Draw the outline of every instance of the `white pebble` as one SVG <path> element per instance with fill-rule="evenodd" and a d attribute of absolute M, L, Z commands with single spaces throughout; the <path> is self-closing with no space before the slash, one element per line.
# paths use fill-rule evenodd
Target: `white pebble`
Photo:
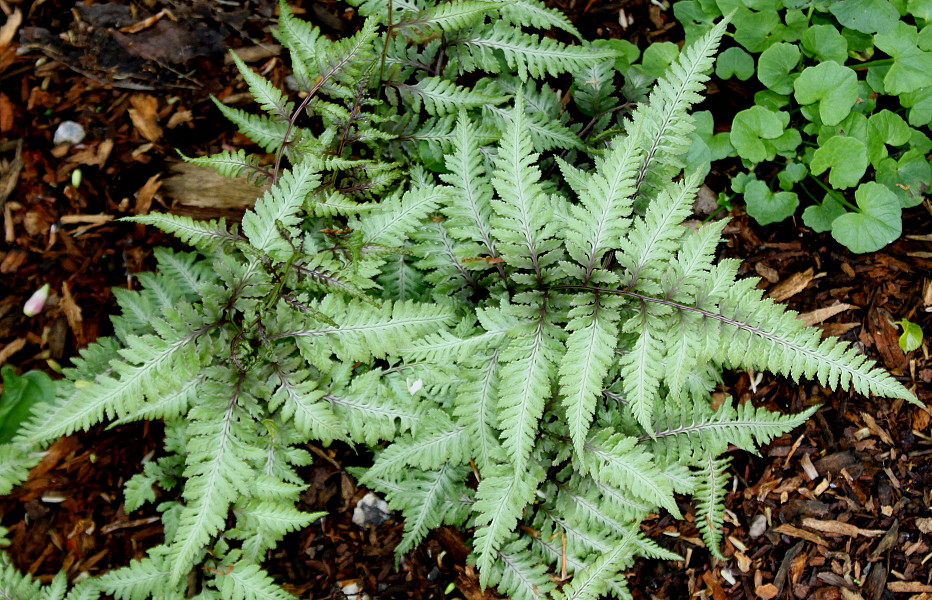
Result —
<path fill-rule="evenodd" d="M 76 122 L 72 121 L 63 121 L 58 127 L 54 134 L 53 141 L 55 145 L 59 145 L 65 143 L 73 145 L 81 142 L 84 138 L 86 134 L 83 126 Z"/>
<path fill-rule="evenodd" d="M 756 539 L 763 535 L 767 528 L 767 522 L 766 517 L 762 514 L 758 514 L 751 521 L 749 529 L 749 534 L 752 539 Z"/>
<path fill-rule="evenodd" d="M 368 525 L 373 525 L 377 526 L 390 519 L 392 515 L 387 503 L 375 494 L 371 492 L 358 501 L 353 513 L 352 521 L 360 527 L 365 527 Z"/>

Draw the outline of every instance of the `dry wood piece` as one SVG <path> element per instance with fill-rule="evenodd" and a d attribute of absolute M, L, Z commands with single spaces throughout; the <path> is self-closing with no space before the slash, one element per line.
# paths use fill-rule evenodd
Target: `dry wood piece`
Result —
<path fill-rule="evenodd" d="M 835 520 L 822 520 L 811 518 L 803 518 L 802 525 L 830 535 L 839 535 L 853 537 L 859 536 L 872 537 L 880 536 L 884 534 L 885 530 L 873 530 L 863 529 L 848 523 Z"/>

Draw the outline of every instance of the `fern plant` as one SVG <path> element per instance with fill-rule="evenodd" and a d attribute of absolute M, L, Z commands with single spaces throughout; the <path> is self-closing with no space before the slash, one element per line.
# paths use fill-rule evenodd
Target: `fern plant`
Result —
<path fill-rule="evenodd" d="M 33 416 L 15 441 L 19 452 L 97 423 L 165 419 L 165 453 L 126 484 L 126 511 L 157 500 L 166 538 L 143 559 L 68 589 L 62 576 L 45 589 L 3 565 L 0 587 L 51 599 L 271 599 L 291 598 L 261 568 L 267 552 L 282 536 L 317 519 L 294 508 L 304 485 L 296 470 L 311 460 L 303 444 L 343 440 L 376 450 L 375 462 L 358 474 L 366 485 L 382 491 L 407 520 L 401 554 L 442 523 L 470 528 L 482 585 L 494 585 L 514 598 L 628 596 L 621 571 L 638 555 L 676 557 L 639 533 L 639 522 L 658 507 L 679 515 L 675 493 L 693 494 L 704 539 L 718 553 L 728 444 L 751 450 L 803 422 L 816 408 L 787 417 L 748 405 L 710 407 L 709 396 L 723 367 L 751 367 L 911 400 L 908 390 L 850 349 L 801 326 L 791 313 L 761 297 L 752 280 L 736 280 L 737 261 L 713 261 L 722 223 L 693 230 L 683 225 L 699 180 L 679 176 L 693 123 L 687 109 L 697 101 L 725 22 L 683 53 L 637 110 L 615 93 L 612 50 L 564 44 L 525 31 L 521 24 L 578 33 L 563 17 L 535 0 L 434 2 L 365 0 L 354 3 L 368 19 L 356 35 L 334 43 L 294 17 L 283 2 L 277 36 L 290 51 L 302 96 L 293 100 L 239 62 L 240 71 L 265 115 L 217 106 L 269 155 L 227 151 L 192 161 L 270 185 L 239 228 L 164 214 L 133 218 L 173 233 L 196 250 L 191 253 L 157 250 L 158 272 L 140 276 L 140 292 L 115 291 L 122 313 L 114 319 L 114 334 L 81 352 L 52 406 Z M 573 79 L 572 105 L 561 101 L 545 78 L 567 72 Z"/>

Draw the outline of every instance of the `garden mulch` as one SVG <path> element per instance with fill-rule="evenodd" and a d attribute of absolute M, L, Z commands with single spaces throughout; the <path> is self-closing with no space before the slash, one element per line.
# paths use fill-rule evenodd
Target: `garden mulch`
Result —
<path fill-rule="evenodd" d="M 249 97 L 225 54 L 231 48 L 280 85 L 285 81 L 287 60 L 270 34 L 276 4 L 270 0 L 185 2 L 164 0 L 86 2 L 0 0 L 0 118 L 0 364 L 52 370 L 109 329 L 114 287 L 134 288 L 136 273 L 152 267 L 152 248 L 175 242 L 152 229 L 116 221 L 120 217 L 160 210 L 205 217 L 238 217 L 256 193 L 246 184 L 191 178 L 174 151 L 196 156 L 248 144 L 221 119 L 208 95 L 245 108 Z M 779 377 L 744 372 L 728 374 L 715 402 L 729 396 L 789 412 L 819 403 L 823 407 L 806 425 L 764 447 L 758 457 L 734 450 L 723 549 L 727 560 L 715 561 L 701 543 L 689 503 L 683 502 L 684 522 L 655 514 L 642 525 L 644 532 L 685 558 L 678 562 L 639 560 L 629 573 L 634 598 L 738 598 L 889 599 L 932 600 L 932 431 L 929 413 L 906 403 L 826 390 L 812 383 L 797 385 Z M 854 343 L 909 385 L 925 403 L 932 400 L 932 371 L 927 344 L 904 356 L 894 321 L 907 317 L 932 332 L 932 205 L 926 202 L 904 213 L 904 237 L 877 253 L 857 256 L 793 220 L 765 228 L 756 227 L 739 208 L 733 210 L 722 255 L 742 258 L 743 273 L 758 276 L 770 296 L 793 307 L 810 323 Z M 158 514 L 150 505 L 127 515 L 122 507 L 122 484 L 161 449 L 161 424 L 142 423 L 110 429 L 102 427 L 57 440 L 23 486 L 0 500 L 0 523 L 11 531 L 13 562 L 44 581 L 63 568 L 72 578 L 120 567 L 163 539 Z M 301 508 L 328 511 L 328 517 L 288 537 L 271 553 L 267 566 L 278 581 L 300 598 L 340 598 L 352 583 L 373 598 L 493 598 L 491 591 L 480 591 L 463 533 L 444 527 L 396 564 L 393 552 L 404 527 L 398 518 L 364 530 L 351 522 L 352 509 L 367 490 L 358 487 L 345 468 L 365 463 L 366 456 L 340 445 L 312 449 L 318 458 L 304 473 L 309 486 Z M 565 9 L 585 35 L 624 37 L 642 45 L 657 39 L 678 41 L 679 30 L 661 3 L 563 0 L 550 3 Z M 335 37 L 354 29 L 353 12 L 339 2 L 303 2 L 295 8 Z M 712 80 L 707 102 L 726 112 L 749 94 L 730 83 Z M 24 301 L 46 282 L 55 292 L 45 313 L 30 319 L 21 314 Z M 63 120 L 79 121 L 88 132 L 81 144 L 53 144 L 53 133 Z M 713 193 L 725 189 L 728 169 L 709 176 Z"/>

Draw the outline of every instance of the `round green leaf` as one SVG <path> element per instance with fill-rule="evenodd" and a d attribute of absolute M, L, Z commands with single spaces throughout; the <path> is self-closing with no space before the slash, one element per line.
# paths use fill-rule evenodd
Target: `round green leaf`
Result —
<path fill-rule="evenodd" d="M 846 61 L 848 48 L 846 40 L 836 27 L 828 25 L 814 25 L 806 30 L 802 35 L 800 40 L 805 51 L 820 61 L 834 61 L 841 65 Z"/>
<path fill-rule="evenodd" d="M 898 343 L 901 348 L 904 352 L 910 352 L 916 350 L 921 346 L 923 339 L 923 331 L 919 325 L 904 318 L 896 323 L 903 329 L 903 333 L 899 336 Z"/>
<path fill-rule="evenodd" d="M 734 76 L 743 81 L 749 79 L 754 73 L 754 60 L 749 54 L 739 47 L 731 47 L 720 54 L 716 61 L 715 74 L 722 79 L 728 79 Z"/>
<path fill-rule="evenodd" d="M 791 75 L 799 61 L 801 54 L 797 46 L 781 42 L 768 47 L 760 56 L 758 62 L 758 79 L 771 90 L 778 94 L 790 94 L 793 90 L 793 82 L 796 74 Z"/>
<path fill-rule="evenodd" d="M 802 217 L 804 224 L 819 233 L 832 230 L 833 221 L 847 212 L 843 205 L 839 202 L 834 193 L 826 194 L 821 204 L 818 204 L 807 207 L 803 212 Z"/>
<path fill-rule="evenodd" d="M 876 180 L 883 184 L 895 194 L 899 200 L 901 207 L 906 208 L 916 206 L 922 202 L 924 195 L 932 186 L 932 166 L 922 153 L 915 150 L 910 150 L 902 155 L 898 161 L 888 157 L 880 163 L 877 169 Z"/>
<path fill-rule="evenodd" d="M 779 42 L 782 38 L 782 33 L 785 28 L 776 11 L 756 12 L 746 9 L 739 9 L 733 18 L 732 22 L 735 28 L 734 40 L 752 53 L 760 53 L 775 42 Z"/>
<path fill-rule="evenodd" d="M 819 175 L 829 168 L 829 182 L 832 187 L 840 189 L 856 186 L 866 171 L 868 164 L 867 148 L 864 143 L 857 139 L 852 137 L 838 135 L 829 139 L 820 147 L 815 150 L 810 166 L 811 172 L 815 175 Z"/>
<path fill-rule="evenodd" d="M 932 53 L 921 50 L 918 46 L 918 35 L 916 27 L 899 21 L 895 29 L 883 34 L 876 35 L 874 40 L 877 47 L 892 57 L 893 62 L 884 78 L 884 86 L 888 94 L 895 95 L 915 91 L 928 86 L 932 86 Z"/>
<path fill-rule="evenodd" d="M 882 248 L 899 237 L 902 231 L 901 208 L 896 195 L 880 183 L 869 182 L 859 186 L 855 193 L 859 212 L 841 215 L 832 222 L 832 237 L 855 253 L 873 252 Z"/>
<path fill-rule="evenodd" d="M 778 173 L 778 179 L 782 190 L 787 191 L 791 190 L 795 184 L 803 180 L 808 175 L 808 169 L 804 163 L 792 161 L 787 164 L 785 168 Z"/>
<path fill-rule="evenodd" d="M 807 67 L 794 82 L 795 98 L 800 104 L 807 105 L 818 102 L 819 112 L 822 122 L 829 125 L 836 125 L 849 114 L 857 99 L 857 78 L 855 72 L 851 69 L 830 61 L 821 63 L 813 67 Z"/>
<path fill-rule="evenodd" d="M 635 62 L 640 55 L 640 51 L 636 45 L 627 40 L 615 39 L 600 39 L 592 42 L 593 46 L 599 48 L 607 48 L 613 50 L 617 53 L 617 57 L 614 63 L 614 67 L 618 72 L 622 73 Z"/>
<path fill-rule="evenodd" d="M 734 118 L 730 135 L 730 141 L 740 156 L 753 163 L 757 163 L 773 159 L 776 154 L 776 150 L 772 144 L 767 144 L 763 141 L 780 137 L 789 121 L 789 114 L 784 112 L 775 112 L 761 106 L 755 106 L 740 112 Z"/>
<path fill-rule="evenodd" d="M 754 96 L 754 104 L 762 106 L 774 111 L 777 111 L 789 104 L 789 100 L 788 96 L 782 95 L 768 89 L 767 89 L 756 92 Z"/>
<path fill-rule="evenodd" d="M 761 225 L 765 225 L 781 221 L 794 214 L 799 203 L 797 193 L 783 191 L 774 193 L 768 188 L 766 183 L 758 180 L 754 180 L 745 184 L 744 197 L 747 209 L 747 213 Z"/>
<path fill-rule="evenodd" d="M 679 56 L 679 47 L 675 44 L 671 42 L 651 43 L 644 51 L 641 66 L 642 72 L 652 78 L 657 79 L 661 77 L 669 66 Z"/>
<path fill-rule="evenodd" d="M 909 108 L 908 118 L 909 124 L 915 127 L 920 127 L 932 123 L 932 86 L 906 93 L 899 96 L 900 102 L 904 107 Z"/>
<path fill-rule="evenodd" d="M 841 0 L 830 5 L 829 10 L 834 15 L 841 25 L 860 32 L 869 34 L 888 31 L 894 28 L 899 20 L 900 15 L 896 8 L 887 0 Z"/>

